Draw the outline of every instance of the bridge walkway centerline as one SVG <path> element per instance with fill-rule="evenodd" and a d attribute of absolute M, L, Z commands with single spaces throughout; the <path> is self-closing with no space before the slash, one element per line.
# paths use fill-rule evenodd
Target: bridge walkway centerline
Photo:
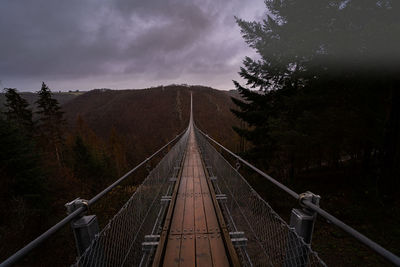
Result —
<path fill-rule="evenodd" d="M 167 220 L 164 226 L 166 230 L 166 238 L 159 246 L 156 253 L 153 266 L 229 266 L 232 261 L 231 253 L 228 248 L 232 244 L 225 244 L 231 240 L 226 240 L 226 235 L 220 226 L 225 224 L 221 222 L 222 216 L 218 216 L 218 204 L 211 190 L 205 168 L 204 168 L 192 125 L 190 131 L 185 158 L 175 192 L 174 202 L 171 207 L 172 211 L 171 218 Z"/>

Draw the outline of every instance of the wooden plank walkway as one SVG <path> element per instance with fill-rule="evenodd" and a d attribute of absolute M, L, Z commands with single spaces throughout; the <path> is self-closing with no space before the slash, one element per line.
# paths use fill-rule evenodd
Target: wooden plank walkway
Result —
<path fill-rule="evenodd" d="M 172 211 L 171 218 L 166 220 L 164 228 L 167 233 L 164 241 L 160 242 L 160 246 L 158 247 L 153 266 L 230 266 L 229 254 L 224 239 L 217 213 L 216 202 L 211 198 L 213 197 L 201 159 L 198 146 L 196 142 L 193 127 L 191 127 L 185 159 L 178 184 L 177 185 Z"/>

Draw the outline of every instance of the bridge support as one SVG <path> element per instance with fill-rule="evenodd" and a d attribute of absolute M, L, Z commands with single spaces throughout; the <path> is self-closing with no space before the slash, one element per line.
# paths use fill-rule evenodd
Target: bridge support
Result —
<path fill-rule="evenodd" d="M 229 232 L 230 237 L 233 244 L 236 248 L 242 247 L 246 248 L 247 247 L 247 243 L 248 239 L 245 237 L 244 232 Z"/>
<path fill-rule="evenodd" d="M 289 232 L 287 254 L 285 266 L 306 266 L 308 261 L 308 250 L 305 246 L 310 245 L 311 243 L 315 220 L 316 220 L 316 213 L 302 205 L 302 201 L 307 200 L 311 201 L 315 205 L 319 206 L 320 196 L 307 191 L 308 192 L 300 194 L 300 205 L 303 207 L 300 209 L 294 208 L 291 212 L 290 222 L 290 226 L 299 237 L 303 238 L 306 245 L 301 244 L 293 232 Z"/>
<path fill-rule="evenodd" d="M 142 251 L 147 252 L 148 252 L 152 251 L 156 249 L 159 243 L 160 239 L 160 235 L 145 235 L 144 242 L 142 242 Z"/>
<path fill-rule="evenodd" d="M 89 246 L 94 238 L 99 233 L 99 229 L 98 222 L 96 215 L 85 215 L 83 212 L 80 217 L 70 223 L 74 234 L 78 255 L 81 256 Z M 77 209 L 83 206 L 87 206 L 87 202 L 88 201 L 78 198 L 64 205 L 67 209 L 67 213 L 69 214 L 73 212 Z"/>
<path fill-rule="evenodd" d="M 320 196 L 307 191 L 307 192 L 300 195 L 300 204 L 304 207 L 301 209 L 292 209 L 290 221 L 290 227 L 294 228 L 297 234 L 304 239 L 305 243 L 311 244 L 312 236 L 316 217 L 316 213 L 302 205 L 302 201 L 308 200 L 319 207 Z"/>

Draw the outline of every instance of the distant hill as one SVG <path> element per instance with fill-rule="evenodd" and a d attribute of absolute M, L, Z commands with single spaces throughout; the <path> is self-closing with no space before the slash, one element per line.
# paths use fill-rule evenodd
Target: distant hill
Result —
<path fill-rule="evenodd" d="M 56 100 L 62 105 L 69 102 L 70 101 L 78 96 L 86 92 L 53 92 L 53 95 Z M 37 94 L 32 92 L 19 92 L 21 96 L 22 97 L 27 100 L 30 105 L 31 105 L 33 109 L 35 108 L 34 104 L 37 99 Z M 4 93 L 0 93 L 0 106 L 2 109 L 5 102 L 5 95 Z"/>
<path fill-rule="evenodd" d="M 202 129 L 206 131 L 212 136 L 230 148 L 234 150 L 238 142 L 238 138 L 231 126 L 239 123 L 229 110 L 234 107 L 230 96 L 239 97 L 236 91 L 223 91 L 201 86 L 191 86 L 172 85 L 146 89 L 119 90 L 97 89 L 87 92 L 53 92 L 53 96 L 62 105 L 70 130 L 75 128 L 78 114 L 98 136 L 105 140 L 109 138 L 113 126 L 118 134 L 124 139 L 130 159 L 135 163 L 171 139 L 187 126 L 189 117 L 190 91 L 193 91 L 195 123 Z M 34 103 L 37 99 L 37 94 L 30 92 L 20 92 L 21 96 L 27 100 L 35 110 Z M 0 93 L 0 107 L 3 108 L 5 97 L 4 93 Z"/>
<path fill-rule="evenodd" d="M 175 136 L 187 126 L 189 118 L 190 92 L 193 92 L 195 124 L 203 130 L 230 148 L 234 150 L 239 141 L 237 135 L 232 129 L 232 125 L 238 124 L 237 120 L 229 110 L 234 107 L 230 97 L 240 97 L 235 90 L 227 91 L 217 90 L 209 87 L 178 85 L 171 85 L 147 89 L 116 90 L 104 89 L 97 89 L 87 92 L 53 92 L 53 96 L 62 106 L 70 129 L 75 129 L 78 114 L 96 134 L 104 140 L 108 139 L 113 127 L 124 140 L 130 159 L 134 162 L 140 160 Z M 30 92 L 20 92 L 21 96 L 27 100 L 35 111 L 35 104 L 38 94 Z M 4 108 L 5 97 L 4 93 L 0 93 L 0 110 Z"/>
<path fill-rule="evenodd" d="M 69 124 L 72 129 L 76 126 L 77 119 L 79 115 L 95 133 L 104 140 L 108 139 L 113 128 L 122 138 L 127 147 L 129 161 L 133 164 L 143 159 L 182 131 L 188 125 L 190 104 L 190 92 L 193 91 L 194 111 L 195 123 L 201 128 L 230 148 L 234 149 L 238 138 L 232 129 L 232 125 L 239 123 L 230 111 L 234 104 L 230 99 L 231 93 L 200 86 L 183 86 L 173 85 L 139 90 L 114 90 L 96 89 L 73 98 L 62 106 Z"/>

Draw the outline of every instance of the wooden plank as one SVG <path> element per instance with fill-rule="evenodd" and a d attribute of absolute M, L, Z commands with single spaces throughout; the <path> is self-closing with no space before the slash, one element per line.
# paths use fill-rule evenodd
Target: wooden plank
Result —
<path fill-rule="evenodd" d="M 171 224 L 170 229 L 170 234 L 182 234 L 183 232 L 183 214 L 185 202 L 184 203 L 184 198 L 182 195 L 178 195 L 177 198 Z"/>
<path fill-rule="evenodd" d="M 183 216 L 184 220 L 183 221 L 183 234 L 190 233 L 194 233 L 194 206 L 193 185 L 193 177 L 191 177 L 187 179 L 187 184 L 185 198 L 185 206 Z"/>
<path fill-rule="evenodd" d="M 207 226 L 207 229 L 208 233 L 215 233 L 220 232 L 220 228 L 211 198 L 212 197 L 208 194 L 204 194 L 202 195 L 204 206 L 205 214 Z"/>
<path fill-rule="evenodd" d="M 195 256 L 195 236 L 193 235 L 183 235 L 181 241 L 180 253 L 180 257 L 179 266 L 186 266 L 191 267 L 195 266 L 195 261 L 196 263 Z"/>
<path fill-rule="evenodd" d="M 187 179 L 188 179 L 187 176 L 183 176 L 181 179 L 180 186 L 178 192 L 178 194 L 182 194 L 186 193 Z"/>
<path fill-rule="evenodd" d="M 220 235 L 221 234 L 210 234 L 210 248 L 212 255 L 211 254 L 212 257 L 213 265 L 216 266 L 220 267 L 229 266 L 229 263 L 223 241 Z"/>
<path fill-rule="evenodd" d="M 201 187 L 200 179 L 198 175 L 199 171 L 198 168 L 194 168 L 194 175 L 193 179 L 194 183 L 194 224 L 195 232 L 198 233 L 207 233 L 207 229 L 206 216 L 204 211 L 203 194 Z"/>
<path fill-rule="evenodd" d="M 187 182 L 186 189 L 186 195 L 191 194 L 193 194 L 194 190 L 194 185 L 193 174 L 192 174 L 187 177 L 185 177 L 186 179 L 186 184 Z"/>
<path fill-rule="evenodd" d="M 200 179 L 201 187 L 201 188 L 203 192 L 208 192 L 209 194 L 210 190 L 206 179 L 206 177 L 205 173 L 202 167 L 200 170 L 199 168 L 199 174 L 198 174 Z"/>
<path fill-rule="evenodd" d="M 185 177 L 189 176 L 189 170 L 188 163 L 185 163 L 184 166 L 183 170 L 182 175 Z"/>
<path fill-rule="evenodd" d="M 214 265 L 213 264 L 213 263 L 211 255 L 209 239 L 209 236 L 205 234 L 197 234 L 196 237 L 196 266 L 202 267 L 202 266 L 206 267 Z"/>
<path fill-rule="evenodd" d="M 183 232 L 183 226 L 185 203 L 185 197 L 187 182 L 187 177 L 182 177 L 179 189 L 175 203 L 175 208 L 172 216 L 172 220 L 170 230 L 170 234 L 182 234 Z"/>
<path fill-rule="evenodd" d="M 181 237 L 180 235 L 175 235 L 173 236 L 169 236 L 167 243 L 166 251 L 163 263 L 163 266 L 177 266 L 179 265 L 180 257 Z"/>
<path fill-rule="evenodd" d="M 202 193 L 201 183 L 198 175 L 198 168 L 194 168 L 193 181 L 194 189 L 194 193 L 197 195 Z"/>

